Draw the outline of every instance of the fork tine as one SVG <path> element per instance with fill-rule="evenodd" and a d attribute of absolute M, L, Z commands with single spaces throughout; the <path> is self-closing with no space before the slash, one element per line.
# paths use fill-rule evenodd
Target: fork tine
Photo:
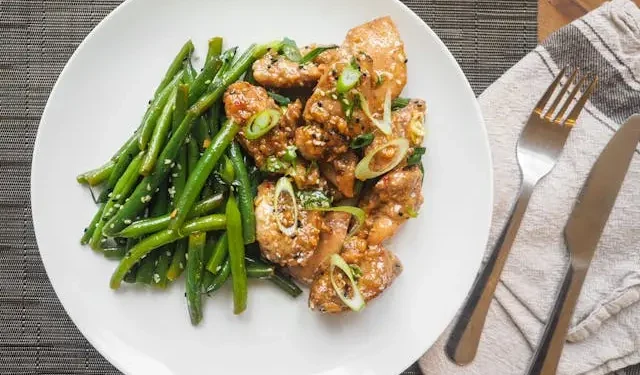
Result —
<path fill-rule="evenodd" d="M 563 99 L 566 93 L 573 82 L 579 71 L 577 68 L 571 75 L 562 87 L 559 93 L 556 97 L 552 104 L 549 108 L 544 117 L 547 121 L 548 119 L 550 122 L 557 107 Z"/>
<path fill-rule="evenodd" d="M 538 115 L 542 115 L 544 108 L 564 75 L 568 67 L 566 65 L 558 74 L 546 91 L 539 101 L 536 105 L 534 110 Z"/>
<path fill-rule="evenodd" d="M 554 119 L 553 122 L 561 126 L 561 120 L 569 107 L 576 96 L 579 90 L 583 85 L 585 81 L 588 77 L 588 75 L 584 75 L 574 87 L 558 113 L 557 114 Z"/>
<path fill-rule="evenodd" d="M 565 119 L 564 125 L 571 127 L 574 125 L 578 117 L 585 105 L 587 101 L 593 92 L 596 86 L 598 81 L 597 74 L 579 99 L 577 103 L 573 108 L 566 120 Z"/>

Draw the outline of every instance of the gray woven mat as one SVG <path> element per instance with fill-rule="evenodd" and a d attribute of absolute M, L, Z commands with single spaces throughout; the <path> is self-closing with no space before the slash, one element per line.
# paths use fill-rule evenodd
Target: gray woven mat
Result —
<path fill-rule="evenodd" d="M 91 29 L 122 1 L 115 0 L 0 0 L 0 335 L 0 374 L 120 374 L 91 347 L 68 318 L 50 285 L 38 253 L 31 218 L 29 191 L 31 155 L 39 120 L 51 88 L 64 65 L 77 46 Z M 405 0 L 441 37 L 461 64 L 476 93 L 480 92 L 536 44 L 537 0 Z M 416 375 L 420 373 L 417 367 L 411 367 L 403 375 Z"/>

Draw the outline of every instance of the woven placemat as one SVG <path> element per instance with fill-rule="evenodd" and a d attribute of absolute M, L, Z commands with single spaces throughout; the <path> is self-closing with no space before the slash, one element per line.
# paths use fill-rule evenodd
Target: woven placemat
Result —
<path fill-rule="evenodd" d="M 116 0 L 0 0 L 0 144 L 0 374 L 119 374 L 82 336 L 63 310 L 47 278 L 38 251 L 32 224 L 29 191 L 31 156 L 39 120 L 51 89 L 62 68 L 77 46 L 93 27 L 122 1 Z M 407 4 L 435 30 L 455 56 L 465 72 L 475 92 L 479 93 L 536 44 L 537 0 L 404 0 Z M 417 375 L 421 372 L 414 366 L 403 375 Z"/>

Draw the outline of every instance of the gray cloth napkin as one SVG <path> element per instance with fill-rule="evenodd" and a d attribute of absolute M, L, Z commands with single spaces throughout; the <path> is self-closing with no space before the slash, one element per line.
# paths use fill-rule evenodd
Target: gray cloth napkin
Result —
<path fill-rule="evenodd" d="M 591 167 L 608 141 L 624 120 L 634 113 L 640 113 L 640 11 L 630 0 L 614 0 L 558 31 L 525 57 L 479 97 L 489 135 L 495 171 L 495 209 L 489 244 L 493 244 L 501 231 L 519 189 L 519 171 L 515 156 L 515 144 L 533 106 L 562 67 L 568 65 L 578 66 L 584 71 L 598 74 L 600 83 L 573 130 L 557 166 L 536 188 L 496 293 L 476 360 L 470 366 L 458 367 L 447 360 L 442 348 L 449 331 L 444 333 L 437 344 L 419 361 L 424 374 L 465 374 L 498 375 L 523 374 L 550 312 L 567 263 L 566 251 L 562 232 L 577 195 Z M 562 375 L 595 375 L 606 374 L 640 362 L 640 271 L 640 149 L 638 149 L 602 237 L 578 303 L 558 372 Z"/>

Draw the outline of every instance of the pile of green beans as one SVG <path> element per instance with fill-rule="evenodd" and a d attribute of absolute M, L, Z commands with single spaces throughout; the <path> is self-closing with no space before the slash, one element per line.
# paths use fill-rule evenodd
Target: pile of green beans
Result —
<path fill-rule="evenodd" d="M 236 58 L 237 47 L 223 50 L 223 38 L 216 37 L 209 40 L 207 53 L 203 68 L 198 72 L 190 65 L 194 46 L 190 40 L 182 46 L 156 88 L 138 128 L 110 159 L 101 166 L 78 175 L 77 182 L 102 191 L 97 198 L 98 209 L 81 238 L 81 242 L 106 258 L 119 261 L 110 281 L 110 287 L 117 290 L 123 282 L 163 289 L 170 287 L 185 272 L 186 305 L 192 325 L 198 325 L 203 316 L 203 295 L 211 296 L 226 283 L 230 283 L 233 293 L 234 314 L 239 314 L 247 309 L 249 278 L 268 280 L 293 297 L 300 295 L 300 289 L 289 279 L 283 276 L 276 266 L 265 261 L 245 256 L 245 247 L 256 242 L 256 222 L 254 210 L 255 187 L 258 182 L 249 171 L 243 151 L 234 139 L 240 127 L 231 120 L 223 121 L 222 96 L 228 86 L 247 73 L 254 61 L 264 55 L 274 43 L 252 46 Z"/>

